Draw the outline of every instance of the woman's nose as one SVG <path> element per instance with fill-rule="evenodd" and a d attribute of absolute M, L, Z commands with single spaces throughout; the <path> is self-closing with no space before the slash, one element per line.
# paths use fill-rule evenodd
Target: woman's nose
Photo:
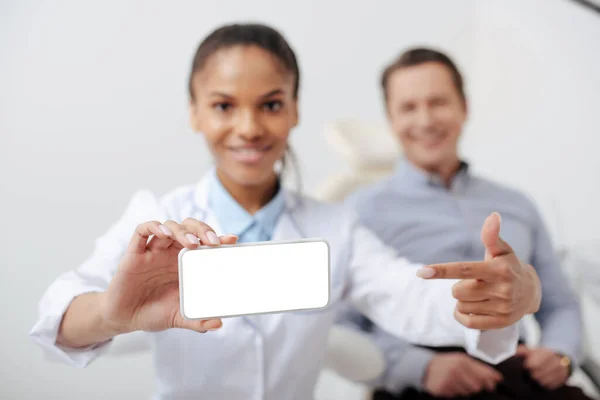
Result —
<path fill-rule="evenodd" d="M 265 132 L 260 120 L 259 116 L 254 112 L 249 111 L 241 114 L 239 119 L 236 125 L 236 132 L 246 140 L 251 141 L 263 136 Z"/>

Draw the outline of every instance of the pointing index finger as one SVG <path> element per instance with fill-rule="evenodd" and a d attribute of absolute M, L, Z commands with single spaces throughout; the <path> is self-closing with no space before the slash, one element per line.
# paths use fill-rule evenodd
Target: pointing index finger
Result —
<path fill-rule="evenodd" d="M 490 266 L 487 262 L 452 262 L 454 263 L 435 264 L 424 266 L 417 271 L 417 276 L 426 279 L 474 279 L 487 280 L 492 274 Z"/>

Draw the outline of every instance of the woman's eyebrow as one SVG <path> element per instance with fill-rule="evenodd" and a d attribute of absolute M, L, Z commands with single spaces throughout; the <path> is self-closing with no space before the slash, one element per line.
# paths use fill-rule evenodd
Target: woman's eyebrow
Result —
<path fill-rule="evenodd" d="M 230 99 L 234 97 L 226 93 L 217 91 L 214 91 L 209 93 L 209 96 L 218 97 L 222 97 Z"/>
<path fill-rule="evenodd" d="M 281 94 L 285 93 L 284 92 L 282 89 L 278 88 L 279 89 L 275 89 L 261 96 L 261 98 L 266 98 L 270 97 L 274 95 Z"/>

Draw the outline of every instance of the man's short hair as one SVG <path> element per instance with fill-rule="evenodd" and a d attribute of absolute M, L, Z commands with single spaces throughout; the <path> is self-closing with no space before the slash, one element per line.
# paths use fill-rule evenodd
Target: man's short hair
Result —
<path fill-rule="evenodd" d="M 385 68 L 381 77 L 381 85 L 386 102 L 388 97 L 388 85 L 389 79 L 392 73 L 400 69 L 432 62 L 442 64 L 450 71 L 454 85 L 466 107 L 466 96 L 464 90 L 464 85 L 463 78 L 458 68 L 449 56 L 439 51 L 429 48 L 419 47 L 410 49 L 404 52 Z"/>

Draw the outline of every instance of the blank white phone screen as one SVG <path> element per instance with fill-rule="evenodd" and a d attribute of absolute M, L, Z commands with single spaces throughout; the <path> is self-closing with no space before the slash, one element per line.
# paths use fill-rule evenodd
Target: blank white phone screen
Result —
<path fill-rule="evenodd" d="M 329 245 L 323 241 L 304 241 L 306 242 L 283 243 L 272 242 L 205 248 L 194 250 L 185 250 L 181 253 L 179 263 L 181 312 L 185 318 L 194 319 L 234 316 L 287 311 L 315 309 L 325 307 L 329 301 Z"/>

